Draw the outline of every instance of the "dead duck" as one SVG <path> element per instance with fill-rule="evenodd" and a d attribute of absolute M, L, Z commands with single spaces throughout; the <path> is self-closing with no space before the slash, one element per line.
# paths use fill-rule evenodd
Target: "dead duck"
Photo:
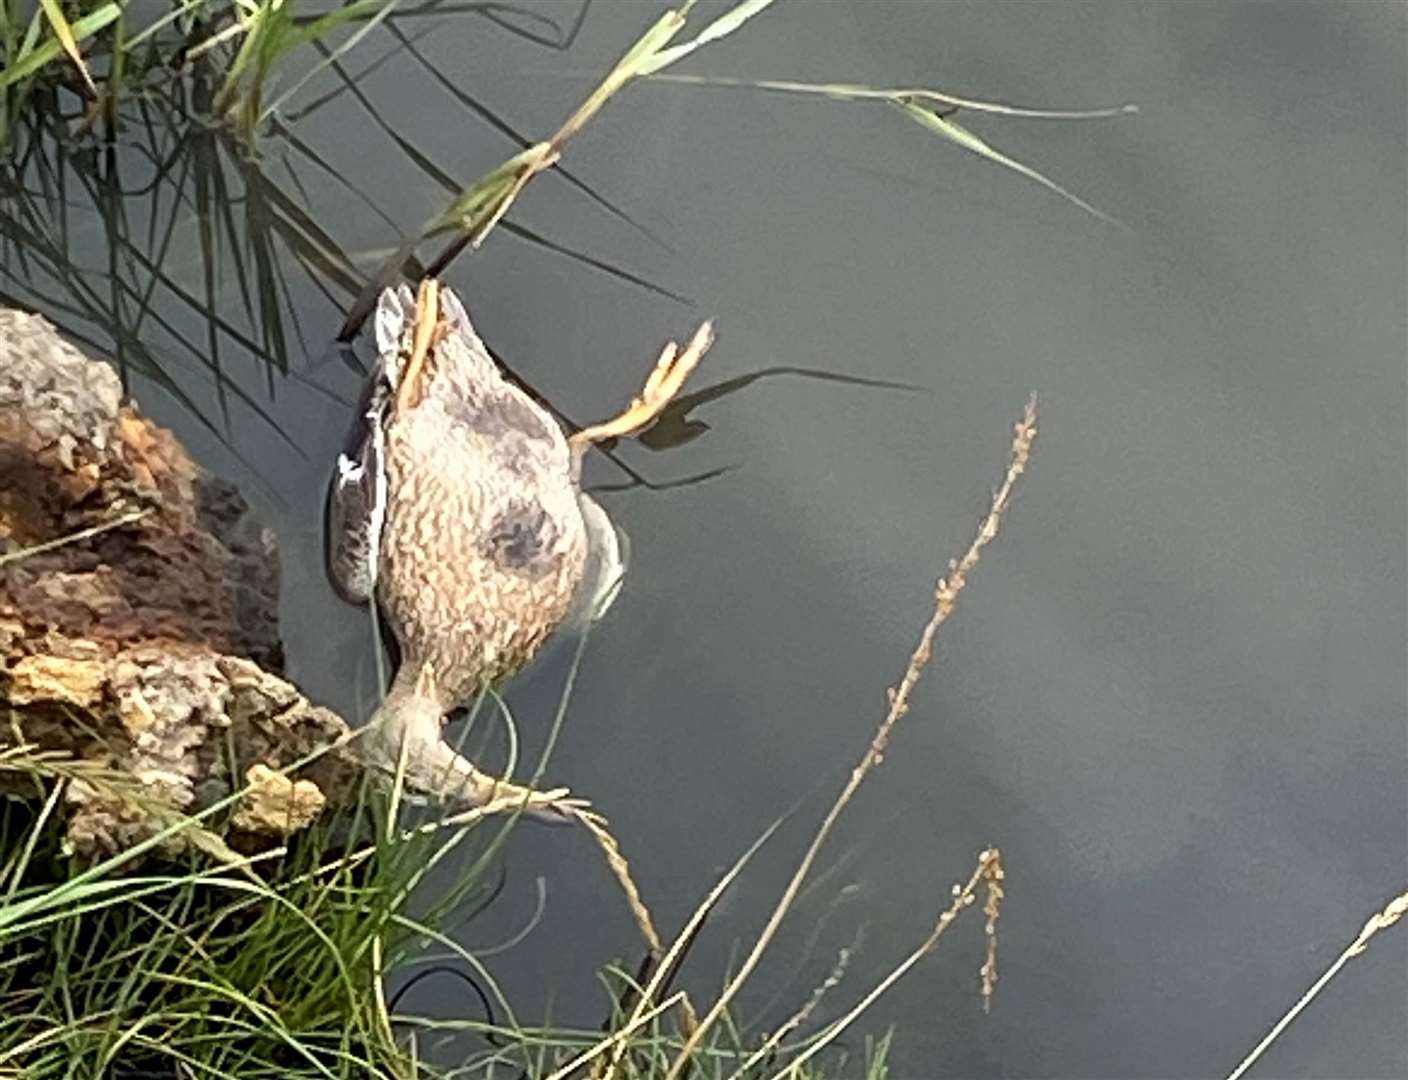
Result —
<path fill-rule="evenodd" d="M 361 604 L 375 601 L 399 648 L 400 665 L 364 739 L 371 759 L 386 769 L 399 769 L 412 790 L 476 806 L 507 797 L 543 817 L 561 816 L 565 791 L 538 792 L 486 775 L 442 739 L 444 717 L 521 670 L 574 609 L 598 618 L 614 598 L 624 565 L 618 532 L 602 508 L 579 488 L 582 458 L 593 443 L 642 432 L 658 417 L 713 341 L 710 323 L 702 324 L 683 353 L 672 341 L 663 351 L 642 392 L 617 418 L 567 436 L 550 414 L 499 371 L 453 291 L 427 279 L 414 297 L 407 287 L 382 292 L 375 317 L 377 360 L 331 485 L 327 548 L 329 576 L 344 599 Z"/>

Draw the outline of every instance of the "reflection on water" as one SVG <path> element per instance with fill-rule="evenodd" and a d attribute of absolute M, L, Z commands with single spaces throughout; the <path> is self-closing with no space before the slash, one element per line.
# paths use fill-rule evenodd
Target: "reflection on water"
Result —
<path fill-rule="evenodd" d="M 1405 41 L 1395 5 L 1254 5 L 892 5 L 783 7 L 690 64 L 699 75 L 948 87 L 1036 102 L 1139 101 L 1141 114 L 1111 124 L 1007 126 L 1002 140 L 1132 227 L 1127 235 L 882 110 L 863 121 L 830 102 L 645 83 L 611 106 L 516 206 L 506 228 L 446 272 L 501 360 L 564 420 L 612 414 L 690 303 L 722 331 L 694 386 L 644 439 L 592 457 L 588 482 L 633 538 L 632 575 L 610 616 L 593 632 L 550 774 L 609 814 L 662 926 L 677 927 L 725 866 L 789 805 L 801 807 L 715 910 L 680 981 L 707 991 L 774 902 L 816 818 L 867 738 L 949 553 L 966 543 L 1013 415 L 1033 388 L 1044 400 L 1042 444 L 1001 538 L 977 575 L 889 757 L 844 822 L 821 877 L 777 942 L 744 1005 L 768 1025 L 839 969 L 822 1015 L 835 1017 L 919 941 L 977 851 L 997 843 L 1010 873 L 998 1004 L 983 1018 L 972 986 L 983 943 L 959 931 L 881 1002 L 870 1030 L 897 1024 L 894 1076 L 1203 1076 L 1225 1073 L 1401 881 L 1406 845 L 1404 329 Z M 92 126 L 63 95 L 27 114 L 0 193 L 3 301 L 37 308 L 118 364 L 143 403 L 261 505 L 282 539 L 285 635 L 295 676 L 308 693 L 355 717 L 376 692 L 366 617 L 342 609 L 321 580 L 321 492 L 361 378 L 357 354 L 331 348 L 352 303 L 462 185 L 552 128 L 641 27 L 635 5 L 566 5 L 398 17 L 306 85 L 250 153 L 223 130 L 192 119 L 216 88 L 200 64 L 162 100 L 123 102 L 121 124 Z M 635 964 L 633 929 L 595 855 L 570 834 L 520 829 L 497 901 L 457 932 L 475 947 L 519 939 L 494 968 L 520 1010 L 592 1027 L 605 1011 L 591 973 L 613 956 Z M 1408 1063 L 1397 1005 L 1407 990 L 1402 936 L 1369 953 L 1265 1066 L 1277 1076 L 1402 1076 Z M 570 658 L 560 651 L 508 694 L 532 758 L 550 723 Z M 404 991 L 406 1009 L 474 1014 L 475 989 L 441 972 Z M 491 761 L 503 746 L 484 723 L 470 745 Z"/>

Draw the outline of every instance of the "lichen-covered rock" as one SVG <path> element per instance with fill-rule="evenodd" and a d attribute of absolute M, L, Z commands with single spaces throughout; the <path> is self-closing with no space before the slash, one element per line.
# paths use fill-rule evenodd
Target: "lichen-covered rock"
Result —
<path fill-rule="evenodd" d="M 22 657 L 10 668 L 8 701 L 13 705 L 31 705 L 44 702 L 90 709 L 102 703 L 105 680 L 105 664 L 100 660 L 71 658 L 57 655 L 33 655 Z"/>
<path fill-rule="evenodd" d="M 233 486 L 196 465 L 170 432 L 154 425 L 121 399 L 118 378 L 108 365 L 88 359 L 61 338 L 43 317 L 0 308 L 0 556 L 94 527 L 105 529 L 83 542 L 56 547 L 0 566 L 0 620 L 18 619 L 28 636 L 51 632 L 113 648 L 139 641 L 172 640 L 250 658 L 268 671 L 282 670 L 282 651 L 277 627 L 278 567 L 273 534 L 258 524 Z"/>
<path fill-rule="evenodd" d="M 235 488 L 194 463 L 172 435 L 139 415 L 109 365 L 84 357 L 41 317 L 0 307 L 0 708 L 0 749 L 15 742 L 70 754 L 135 782 L 142 799 L 78 779 L 67 788 L 69 841 L 80 851 L 99 853 L 127 846 L 170 822 L 155 806 L 184 811 L 210 806 L 252 775 L 260 778 L 260 795 L 235 813 L 233 828 L 274 838 L 307 824 L 327 801 L 336 804 L 356 789 L 359 767 L 345 747 L 346 725 L 331 712 L 313 705 L 279 676 L 283 661 L 277 621 L 278 569 L 273 534 L 257 522 Z M 330 744 L 334 749 L 287 781 L 275 773 Z"/>
<path fill-rule="evenodd" d="M 232 823 L 235 828 L 242 831 L 287 836 L 308 826 L 321 814 L 327 800 L 316 785 L 306 780 L 292 780 L 260 763 L 249 768 L 246 777 L 247 788 Z"/>

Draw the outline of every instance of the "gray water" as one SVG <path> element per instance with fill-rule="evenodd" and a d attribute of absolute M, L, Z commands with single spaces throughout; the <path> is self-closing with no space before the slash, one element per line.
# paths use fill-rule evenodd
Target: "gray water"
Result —
<path fill-rule="evenodd" d="M 776 1024 L 856 945 L 845 979 L 821 1011 L 834 1017 L 921 940 L 984 846 L 1000 846 L 1008 871 L 996 1007 L 984 1017 L 977 994 L 981 915 L 972 911 L 847 1040 L 897 1025 L 892 1076 L 1201 1077 L 1225 1074 L 1403 884 L 1408 848 L 1405 529 L 1406 9 L 1378 3 L 783 4 L 681 69 L 716 76 L 924 86 L 1048 107 L 1138 103 L 1138 115 L 1084 124 L 964 117 L 973 128 L 1129 226 L 1113 228 L 1026 180 L 937 140 L 890 108 L 660 83 L 630 87 L 568 149 L 566 165 L 663 242 L 658 244 L 553 176 L 535 181 L 511 219 L 688 298 L 687 306 L 499 232 L 447 273 L 493 348 L 558 406 L 582 421 L 612 414 L 635 390 L 662 341 L 712 317 L 721 331 L 694 388 L 779 369 L 808 369 L 916 385 L 900 391 L 775 372 L 693 411 L 709 430 L 673 450 L 622 445 L 619 457 L 656 482 L 730 469 L 700 484 L 601 494 L 634 543 L 631 576 L 617 605 L 591 638 L 548 778 L 590 798 L 609 817 L 661 926 L 671 931 L 763 827 L 801 803 L 713 918 L 682 983 L 707 999 L 737 942 L 751 942 L 830 800 L 863 750 L 931 607 L 932 581 L 971 538 L 1029 392 L 1041 395 L 1038 449 L 1000 538 L 983 558 L 888 754 L 823 852 L 823 871 L 742 1000 L 742 1013 Z M 335 601 L 321 574 L 321 492 L 349 413 L 311 384 L 354 397 L 357 377 L 323 353 L 343 310 L 292 272 L 308 353 L 269 392 L 262 367 L 227 349 L 225 367 L 290 434 L 305 460 L 237 401 L 223 442 L 150 382 L 133 382 L 139 400 L 258 503 L 281 537 L 291 676 L 311 695 L 354 717 L 369 706 L 375 666 L 365 617 Z M 545 884 L 542 919 L 493 969 L 521 1013 L 596 1026 L 606 1007 L 593 971 L 639 949 L 617 888 L 584 835 L 527 826 L 514 835 L 502 899 L 460 933 L 470 947 L 494 945 L 524 927 Z M 597 3 L 568 51 L 553 51 L 473 17 L 444 16 L 415 48 L 522 131 L 548 134 L 655 14 L 656 4 Z M 293 129 L 395 223 L 301 162 L 310 211 L 370 273 L 379 257 L 444 206 L 445 197 L 346 93 Z M 1286 1034 L 1256 1076 L 1358 1078 L 1408 1076 L 1408 934 L 1382 935 Z M 463 183 L 515 151 L 402 53 L 359 84 L 401 134 Z M 568 665 L 562 650 L 509 694 L 530 761 L 541 746 Z M 403 1007 L 472 1016 L 473 997 L 451 979 L 421 983 Z M 178 239 L 164 269 L 196 281 L 199 259 Z M 210 381 L 178 357 L 173 372 L 207 406 Z M 588 479 L 611 488 L 630 478 L 598 457 Z M 375 34 L 354 57 L 366 63 L 394 43 Z M 243 309 L 228 279 L 218 301 L 230 319 Z M 289 152 L 276 139 L 265 151 L 270 176 Z M 571 23 L 576 3 L 538 9 Z"/>

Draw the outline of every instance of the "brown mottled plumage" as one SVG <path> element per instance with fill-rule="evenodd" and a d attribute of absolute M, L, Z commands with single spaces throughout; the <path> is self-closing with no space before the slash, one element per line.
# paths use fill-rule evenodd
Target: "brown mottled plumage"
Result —
<path fill-rule="evenodd" d="M 410 787 L 478 804 L 507 795 L 551 818 L 561 811 L 563 792 L 540 794 L 488 777 L 441 739 L 442 717 L 523 668 L 582 596 L 592 544 L 609 549 L 596 571 L 620 575 L 615 533 L 602 510 L 578 489 L 582 453 L 593 441 L 639 431 L 657 416 L 713 339 L 706 323 L 681 357 L 668 345 L 640 398 L 618 419 L 565 438 L 555 419 L 499 372 L 454 294 L 427 281 L 414 305 L 408 291 L 384 293 L 377 317 L 380 365 L 364 398 L 358 429 L 340 462 L 332 493 L 329 550 L 331 575 L 345 597 L 363 603 L 374 595 L 400 647 L 401 665 L 368 733 L 374 755 L 389 767 L 400 768 Z M 599 614 L 619 582 L 595 581 L 586 600 Z"/>

